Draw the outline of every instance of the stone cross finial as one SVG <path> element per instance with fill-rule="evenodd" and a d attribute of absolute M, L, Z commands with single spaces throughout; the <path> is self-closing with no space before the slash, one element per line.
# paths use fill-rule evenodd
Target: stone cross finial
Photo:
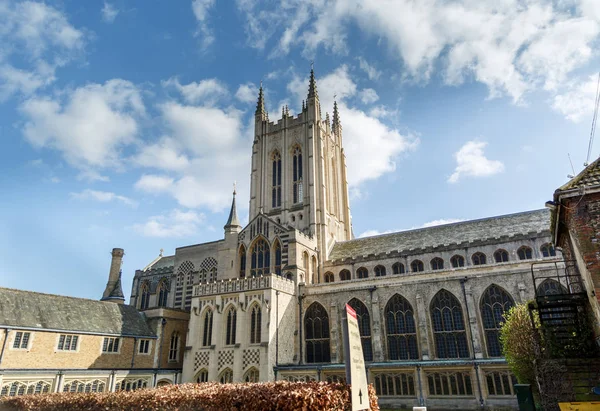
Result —
<path fill-rule="evenodd" d="M 236 195 L 236 181 L 234 181 L 233 186 L 233 195 Z"/>
<path fill-rule="evenodd" d="M 165 249 L 161 248 L 159 254 L 160 257 L 164 256 L 163 255 L 164 250 Z"/>

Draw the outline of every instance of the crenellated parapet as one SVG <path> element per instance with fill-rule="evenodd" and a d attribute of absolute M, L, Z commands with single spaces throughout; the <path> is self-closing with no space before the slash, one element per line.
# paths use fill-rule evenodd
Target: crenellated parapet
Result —
<path fill-rule="evenodd" d="M 221 294 L 259 290 L 272 289 L 290 294 L 295 294 L 295 281 L 273 274 L 249 278 L 222 280 L 198 285 L 194 286 L 193 296 L 197 297 Z"/>

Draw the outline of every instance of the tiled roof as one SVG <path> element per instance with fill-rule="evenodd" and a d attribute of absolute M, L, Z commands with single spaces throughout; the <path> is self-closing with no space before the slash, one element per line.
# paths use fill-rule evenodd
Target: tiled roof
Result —
<path fill-rule="evenodd" d="M 160 256 L 158 257 L 144 268 L 143 271 L 146 271 L 152 269 L 158 269 L 170 267 L 173 267 L 175 262 L 175 256 L 173 255 L 171 256 Z"/>
<path fill-rule="evenodd" d="M 392 252 L 408 253 L 412 250 L 424 249 L 455 244 L 469 243 L 491 239 L 546 232 L 549 230 L 550 218 L 549 210 L 543 209 L 533 211 L 462 222 L 369 237 L 337 243 L 334 247 L 328 259 L 335 260 Z"/>
<path fill-rule="evenodd" d="M 146 322 L 144 316 L 132 306 L 107 302 L 19 290 L 0 287 L 0 326 L 55 330 L 96 334 L 106 334 L 127 336 L 156 337 Z"/>
<path fill-rule="evenodd" d="M 558 189 L 557 191 L 564 191 L 577 188 L 585 187 L 600 186 L 600 158 L 589 165 L 576 176 L 567 183 Z"/>

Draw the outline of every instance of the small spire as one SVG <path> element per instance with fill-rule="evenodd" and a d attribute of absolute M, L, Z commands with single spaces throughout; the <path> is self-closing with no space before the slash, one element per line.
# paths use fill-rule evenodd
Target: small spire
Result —
<path fill-rule="evenodd" d="M 164 250 L 165 249 L 161 248 L 159 253 L 159 257 L 162 257 L 164 252 Z"/>
<path fill-rule="evenodd" d="M 317 87 L 314 72 L 313 63 L 311 63 L 311 68 L 309 84 L 308 97 L 309 99 L 313 97 L 318 97 L 317 91 Z"/>
<path fill-rule="evenodd" d="M 335 100 L 334 102 L 333 121 L 332 128 L 334 132 L 338 132 L 341 126 L 338 109 L 337 103 Z"/>
<path fill-rule="evenodd" d="M 289 108 L 287 104 L 285 106 L 285 112 L 286 116 L 289 116 Z"/>
<path fill-rule="evenodd" d="M 328 127 L 330 126 L 330 119 L 329 114 L 330 113 L 326 112 L 325 120 Z"/>
<path fill-rule="evenodd" d="M 224 228 L 226 229 L 234 227 L 241 227 L 237 214 L 236 203 L 236 193 L 235 182 L 234 184 L 233 197 L 232 204 L 228 220 Z"/>
<path fill-rule="evenodd" d="M 282 108 L 282 118 L 286 117 L 285 116 L 285 105 L 283 105 Z"/>
<path fill-rule="evenodd" d="M 306 110 L 305 109 L 305 102 L 306 101 L 302 100 L 302 111 Z"/>
<path fill-rule="evenodd" d="M 259 93 L 256 110 L 255 115 L 263 114 L 266 113 L 264 101 L 264 97 L 262 83 L 262 79 L 261 81 L 259 91 Z"/>

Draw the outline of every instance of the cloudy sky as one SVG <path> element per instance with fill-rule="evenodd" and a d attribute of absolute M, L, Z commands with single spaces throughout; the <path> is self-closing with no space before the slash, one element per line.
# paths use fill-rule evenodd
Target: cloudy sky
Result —
<path fill-rule="evenodd" d="M 170 255 L 175 247 L 219 239 L 228 213 L 233 182 L 237 180 L 240 218 L 247 222 L 252 125 L 258 85 L 263 80 L 271 121 L 277 118 L 286 103 L 295 114 L 306 96 L 310 61 L 314 61 L 323 111 L 330 111 L 336 94 L 344 131 L 354 230 L 356 236 L 541 208 L 572 171 L 568 155 L 578 173 L 586 159 L 599 68 L 600 2 L 596 0 L 331 0 L 253 0 L 109 1 L 48 0 L 44 2 L 0 0 L 0 190 L 2 194 L 0 225 L 0 285 L 99 299 L 106 283 L 112 246 L 125 248 L 124 291 L 129 296 L 132 274 L 157 256 L 161 247 Z M 598 144 L 590 155 L 598 156 Z"/>

